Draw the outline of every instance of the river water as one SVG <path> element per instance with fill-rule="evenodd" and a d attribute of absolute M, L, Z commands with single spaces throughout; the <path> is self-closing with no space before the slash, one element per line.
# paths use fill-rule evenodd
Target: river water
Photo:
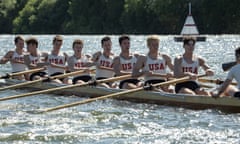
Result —
<path fill-rule="evenodd" d="M 53 107 L 58 105 L 86 99 L 74 96 L 65 96 L 45 94 L 35 96 L 0 102 L 0 143 L 15 143 L 19 144 L 26 143 L 85 143 L 110 144 L 108 143 L 123 144 L 151 144 L 200 143 L 204 144 L 209 143 L 213 144 L 218 143 L 225 144 L 236 143 L 240 143 L 240 114 L 227 114 L 217 110 L 212 109 L 202 110 L 192 110 L 188 109 L 141 103 L 135 103 L 110 99 L 90 103 L 83 105 L 42 114 L 33 114 L 28 112 L 41 108 Z M 209 35 L 206 42 L 200 42 L 196 43 L 195 52 L 205 58 L 207 62 L 215 72 L 214 78 L 220 78 L 224 79 L 227 73 L 223 72 L 221 68 L 222 63 L 234 60 L 234 49 L 240 45 L 240 35 Z M 79 38 L 84 40 L 84 53 L 92 54 L 102 49 L 100 42 L 103 35 L 90 36 L 86 35 L 64 35 L 64 42 L 62 50 L 70 55 L 73 53 L 71 46 L 74 39 Z M 183 53 L 182 43 L 173 42 L 173 36 L 160 36 L 160 51 L 168 54 L 173 58 L 177 55 Z M 139 36 L 131 35 L 131 51 L 143 54 L 147 52 L 145 35 Z M 15 35 L 0 35 L 0 54 L 1 58 L 8 50 L 14 49 L 14 39 Z M 35 35 L 39 41 L 39 50 L 44 51 L 49 51 L 52 47 L 52 40 L 54 35 Z M 0 92 L 0 97 L 3 97 L 27 92 L 27 90 L 7 90 Z M 113 43 L 113 50 L 115 54 L 119 54 L 120 50 L 118 42 L 118 36 L 111 35 Z M 2 75 L 11 71 L 10 63 L 4 65 L 0 65 Z M 26 38 L 31 35 L 22 35 Z"/>

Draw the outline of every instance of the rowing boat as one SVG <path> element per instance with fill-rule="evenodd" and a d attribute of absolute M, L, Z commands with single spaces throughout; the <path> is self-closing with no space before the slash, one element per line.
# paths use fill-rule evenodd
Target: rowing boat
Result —
<path fill-rule="evenodd" d="M 198 96 L 186 94 L 174 94 L 162 92 L 149 91 L 145 90 L 117 97 L 117 99 L 124 100 L 132 101 L 133 102 L 137 102 L 166 105 L 173 106 L 175 106 L 187 108 L 199 110 L 200 109 L 218 109 L 229 113 L 229 112 L 233 113 L 240 112 L 240 100 L 237 98 L 229 97 L 225 97 L 215 98 L 204 96 Z M 94 86 L 88 85 L 90 86 L 80 87 L 74 87 L 74 88 L 55 91 L 53 94 L 64 95 L 72 95 L 88 97 L 96 97 L 119 92 L 124 90 Z M 33 90 L 41 90 L 53 88 L 58 87 L 65 86 L 65 84 L 61 84 L 46 82 L 35 83 L 37 84 L 28 85 L 21 88 L 27 88 Z M 24 82 L 25 81 L 13 79 L 3 79 L 5 80 L 1 80 L 0 84 L 3 85 L 11 85 Z"/>

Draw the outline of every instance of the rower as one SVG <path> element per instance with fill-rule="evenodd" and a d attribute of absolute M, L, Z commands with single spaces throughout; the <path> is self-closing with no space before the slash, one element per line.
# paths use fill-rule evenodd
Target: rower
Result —
<path fill-rule="evenodd" d="M 72 79 L 72 84 L 88 82 L 88 81 L 92 80 L 90 67 L 94 65 L 94 63 L 93 63 L 88 55 L 84 55 L 82 52 L 83 48 L 83 41 L 79 39 L 75 39 L 72 45 L 72 46 L 74 53 L 72 56 L 70 56 L 67 62 L 68 64 L 68 68 L 70 72 L 81 70 L 85 70 L 83 71 L 85 72 L 80 75 L 76 76 Z"/>
<path fill-rule="evenodd" d="M 49 64 L 47 66 L 48 75 L 50 76 L 54 76 L 64 74 L 66 69 L 67 69 L 66 62 L 68 58 L 68 55 L 65 53 L 63 53 L 60 51 L 63 43 L 63 37 L 59 35 L 56 35 L 53 39 L 52 45 L 53 43 L 53 48 L 50 54 L 49 54 L 45 57 L 45 61 Z M 63 78 L 61 79 L 57 79 L 53 80 L 54 82 L 61 83 L 68 83 L 68 79 L 67 78 Z"/>
<path fill-rule="evenodd" d="M 27 65 L 28 69 L 31 69 L 43 67 L 45 63 L 44 61 L 45 60 L 41 58 L 47 56 L 47 53 L 41 52 L 38 51 L 38 41 L 35 37 L 31 37 L 26 40 L 27 48 L 27 53 L 24 54 L 24 63 Z M 47 75 L 48 74 L 44 71 L 38 71 L 40 72 L 36 72 L 31 74 L 30 73 L 29 80 L 34 80 L 38 79 L 42 77 L 46 77 Z"/>
<path fill-rule="evenodd" d="M 147 37 L 147 44 L 149 51 L 147 55 L 145 56 L 139 56 L 139 57 L 134 67 L 132 75 L 133 77 L 137 77 L 144 76 L 145 84 L 144 83 L 145 86 L 163 82 L 168 81 L 166 80 L 173 77 L 173 72 L 167 72 L 168 68 L 167 70 L 168 67 L 170 71 L 173 71 L 173 65 L 170 56 L 167 56 L 169 55 L 163 53 L 159 53 L 159 37 L 155 35 L 154 35 Z M 170 87 L 168 86 L 164 86 L 154 90 L 162 91 L 161 90 L 168 92 L 173 92 L 173 90 L 168 88 Z"/>
<path fill-rule="evenodd" d="M 100 51 L 93 54 L 92 59 L 96 64 L 96 74 L 95 76 L 97 80 L 103 79 L 110 78 L 114 76 L 113 65 L 113 60 L 114 54 L 111 52 L 112 48 L 112 42 L 110 37 L 106 36 L 107 37 L 103 37 L 101 41 L 101 45 L 103 50 L 102 52 Z M 102 83 L 99 85 L 108 88 L 112 88 L 116 87 L 116 84 L 114 83 Z"/>
<path fill-rule="evenodd" d="M 238 47 L 235 51 L 235 56 L 237 64 L 231 68 L 229 72 L 228 73 L 226 80 L 224 81 L 217 93 L 218 94 L 214 94 L 213 97 L 217 97 L 222 96 L 222 94 L 225 96 L 231 96 L 240 98 L 240 74 L 239 76 L 240 70 L 240 47 Z M 238 84 L 238 88 L 231 85 L 229 84 L 231 83 L 234 78 L 236 80 Z"/>
<path fill-rule="evenodd" d="M 16 48 L 14 49 L 16 50 L 11 50 L 6 53 L 0 60 L 0 64 L 5 64 L 9 61 L 10 61 L 12 69 L 12 73 L 20 72 L 23 71 L 27 70 L 27 67 L 24 62 L 24 38 L 21 36 L 16 36 L 14 40 Z M 28 77 L 27 73 L 26 75 L 23 76 L 23 75 L 11 77 L 13 78 L 21 80 L 25 78 L 23 77 L 25 76 L 26 80 Z"/>
<path fill-rule="evenodd" d="M 113 61 L 113 68 L 116 76 L 120 76 L 130 74 L 132 73 L 133 67 L 137 60 L 137 56 L 130 53 L 130 37 L 126 35 L 123 35 L 119 37 L 119 42 L 121 49 L 120 55 L 115 57 Z M 119 88 L 124 89 L 132 89 L 140 87 L 143 85 L 140 80 L 139 80 L 135 78 L 130 78 L 132 79 L 126 79 L 121 81 L 119 85 Z"/>
<path fill-rule="evenodd" d="M 185 82 L 176 84 L 175 88 L 175 92 L 178 93 L 182 93 L 196 95 L 194 94 L 202 95 L 206 95 L 210 96 L 210 93 L 201 88 L 199 84 L 197 82 L 197 76 L 199 68 L 200 67 L 202 67 L 204 70 L 207 76 L 212 76 L 215 74 L 214 73 L 206 63 L 204 59 L 194 54 L 196 39 L 192 37 L 185 37 L 183 41 L 183 47 L 185 51 L 182 55 L 177 56 L 174 61 L 174 75 L 177 79 L 178 78 L 186 76 L 190 76 L 192 80 Z"/>

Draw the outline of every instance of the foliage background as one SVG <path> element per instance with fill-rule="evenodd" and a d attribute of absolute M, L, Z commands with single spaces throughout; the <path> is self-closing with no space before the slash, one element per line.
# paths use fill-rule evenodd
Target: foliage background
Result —
<path fill-rule="evenodd" d="M 192 14 L 201 34 L 240 34 L 240 8 L 238 0 L 156 0 L 0 0 L 0 34 L 15 34 L 19 33 L 24 34 L 54 34 L 58 33 L 65 34 L 144 34 L 179 34 L 181 30 L 188 12 L 188 3 L 191 2 L 192 6 Z"/>

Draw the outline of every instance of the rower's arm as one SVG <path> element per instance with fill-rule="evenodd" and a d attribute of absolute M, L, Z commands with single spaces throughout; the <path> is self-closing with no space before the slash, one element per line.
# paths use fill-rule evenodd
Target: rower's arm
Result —
<path fill-rule="evenodd" d="M 143 75 L 145 75 L 143 74 L 146 72 L 141 69 L 144 67 L 146 61 L 146 57 L 144 56 L 139 56 L 136 63 L 133 68 L 132 75 L 134 77 L 139 77 Z"/>
<path fill-rule="evenodd" d="M 24 62 L 27 67 L 31 69 L 36 68 L 37 68 L 37 65 L 31 63 L 31 61 L 29 57 L 29 54 L 25 54 L 24 57 Z"/>
<path fill-rule="evenodd" d="M 174 71 L 174 66 L 172 62 L 172 59 L 167 55 L 163 55 L 163 56 L 166 61 L 167 66 L 168 66 L 171 71 Z"/>
<path fill-rule="evenodd" d="M 179 78 L 184 76 L 184 72 L 183 74 L 181 64 L 182 58 L 180 57 L 176 57 L 174 60 L 174 77 Z"/>
<path fill-rule="evenodd" d="M 91 59 L 93 62 L 97 62 L 101 54 L 101 52 L 99 51 L 93 54 Z"/>
<path fill-rule="evenodd" d="M 217 97 L 221 96 L 222 92 L 223 94 L 227 88 L 232 81 L 231 79 L 226 79 L 223 83 L 218 92 L 216 96 Z"/>
<path fill-rule="evenodd" d="M 13 55 L 13 51 L 8 51 L 0 60 L 0 64 L 5 64 L 9 61 L 10 61 Z"/>
<path fill-rule="evenodd" d="M 200 65 L 204 70 L 206 74 L 206 75 L 211 76 L 215 75 L 214 74 L 213 70 L 210 70 L 212 69 L 208 66 L 203 58 L 199 58 L 199 61 Z"/>

